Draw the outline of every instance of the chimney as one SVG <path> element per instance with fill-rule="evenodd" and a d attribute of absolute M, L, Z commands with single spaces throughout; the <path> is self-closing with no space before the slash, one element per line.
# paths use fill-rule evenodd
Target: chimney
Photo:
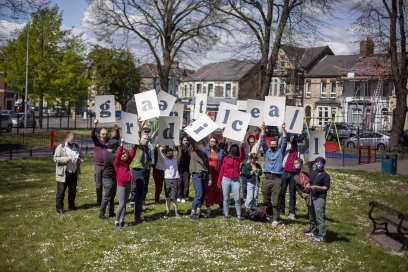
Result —
<path fill-rule="evenodd" d="M 178 69 L 179 67 L 179 62 L 177 60 L 173 60 L 171 64 L 171 68 Z"/>
<path fill-rule="evenodd" d="M 374 43 L 371 37 L 366 37 L 365 39 L 360 42 L 360 57 L 366 57 L 373 54 L 374 52 Z"/>

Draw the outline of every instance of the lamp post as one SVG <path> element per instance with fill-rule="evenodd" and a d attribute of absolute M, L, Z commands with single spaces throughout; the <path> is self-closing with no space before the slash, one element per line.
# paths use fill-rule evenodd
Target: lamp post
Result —
<path fill-rule="evenodd" d="M 28 61 L 29 53 L 29 35 L 30 23 L 28 23 L 27 38 L 26 58 L 26 74 L 25 91 L 25 110 L 24 125 L 25 131 L 27 128 L 27 122 L 28 100 L 28 65 L 29 59 Z"/>

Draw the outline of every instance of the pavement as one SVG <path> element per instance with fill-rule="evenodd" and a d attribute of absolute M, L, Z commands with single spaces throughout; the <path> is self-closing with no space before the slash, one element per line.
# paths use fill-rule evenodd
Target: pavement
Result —
<path fill-rule="evenodd" d="M 376 172 L 381 173 L 382 171 L 382 163 L 380 162 L 376 162 L 374 163 L 367 163 L 358 165 L 358 164 L 353 165 L 339 166 L 335 166 L 329 165 L 331 166 L 327 166 L 324 168 L 331 169 L 339 169 L 356 170 L 360 170 L 370 172 Z M 399 159 L 401 160 L 397 160 L 397 164 L 396 168 L 397 168 L 396 174 L 399 175 L 408 175 L 408 159 L 403 159 L 405 160 Z"/>

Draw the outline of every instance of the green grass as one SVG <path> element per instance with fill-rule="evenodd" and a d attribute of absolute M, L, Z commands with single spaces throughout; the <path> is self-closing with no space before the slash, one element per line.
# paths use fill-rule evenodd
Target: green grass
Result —
<path fill-rule="evenodd" d="M 188 219 L 192 198 L 180 205 L 181 219 L 171 218 L 163 221 L 160 217 L 164 211 L 164 204 L 154 205 L 154 183 L 151 179 L 146 205 L 144 211 L 151 221 L 119 230 L 114 229 L 114 220 L 103 221 L 98 218 L 99 210 L 92 206 L 95 202 L 95 191 L 93 177 L 93 155 L 87 155 L 78 184 L 77 205 L 80 210 L 60 215 L 55 212 L 55 166 L 51 158 L 25 159 L 0 163 L 1 172 L 0 185 L 0 244 L 1 248 L 0 271 L 204 271 L 271 271 L 275 270 L 352 271 L 358 270 L 377 271 L 404 271 L 408 266 L 408 255 L 392 251 L 378 246 L 366 238 L 366 230 L 372 227 L 367 215 L 369 209 L 368 202 L 376 199 L 404 212 L 408 210 L 407 194 L 402 194 L 399 189 L 401 185 L 408 185 L 408 176 L 394 176 L 356 171 L 336 171 L 328 170 L 332 178 L 332 187 L 329 193 L 326 210 L 328 234 L 326 243 L 316 243 L 303 235 L 303 230 L 309 226 L 304 203 L 298 198 L 297 218 L 294 222 L 282 217 L 286 225 L 275 228 L 266 223 L 259 223 L 246 220 L 240 224 L 233 217 L 225 222 L 217 212 L 198 221 Z M 132 210 L 127 210 L 126 221 L 132 221 Z M 235 209 L 230 205 L 231 214 L 235 215 Z M 195 192 L 190 187 L 190 196 Z"/>

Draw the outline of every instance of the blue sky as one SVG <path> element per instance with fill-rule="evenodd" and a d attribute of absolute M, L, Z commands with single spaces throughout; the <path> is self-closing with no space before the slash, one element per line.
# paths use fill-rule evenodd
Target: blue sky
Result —
<path fill-rule="evenodd" d="M 63 24 L 68 27 L 72 27 L 73 26 L 79 28 L 81 27 L 83 15 L 86 10 L 88 6 L 88 5 L 87 1 L 83 0 L 51 0 L 51 6 L 53 6 L 57 4 L 59 8 L 59 11 L 63 11 Z"/>

